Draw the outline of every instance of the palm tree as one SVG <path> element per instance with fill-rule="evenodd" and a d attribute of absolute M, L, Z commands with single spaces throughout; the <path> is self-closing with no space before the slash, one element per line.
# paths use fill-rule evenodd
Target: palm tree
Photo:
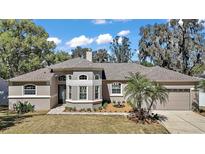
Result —
<path fill-rule="evenodd" d="M 150 104 L 148 108 L 148 115 L 155 101 L 157 103 L 158 101 L 161 105 L 161 103 L 165 103 L 167 101 L 168 97 L 167 89 L 163 86 L 156 82 L 152 82 L 152 86 L 150 87 L 149 88 L 147 92 L 147 94 L 149 98 L 148 101 L 149 99 Z"/>
<path fill-rule="evenodd" d="M 124 94 L 126 99 L 132 103 L 137 109 L 141 109 L 142 105 L 143 102 L 148 99 L 149 95 L 148 90 L 151 85 L 151 83 L 145 76 L 141 75 L 138 73 L 130 73 L 130 76 L 125 78 L 129 79 L 128 80 L 127 85 L 125 88 L 125 92 Z"/>

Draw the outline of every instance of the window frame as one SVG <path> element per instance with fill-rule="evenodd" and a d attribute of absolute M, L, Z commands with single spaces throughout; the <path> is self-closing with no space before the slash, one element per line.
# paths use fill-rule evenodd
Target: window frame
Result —
<path fill-rule="evenodd" d="M 100 80 L 100 75 L 99 74 L 95 74 L 94 79 L 96 80 Z M 98 79 L 95 78 L 98 77 Z"/>
<path fill-rule="evenodd" d="M 88 80 L 88 76 L 83 74 L 81 75 L 79 75 L 78 79 L 81 80 Z M 87 78 L 85 79 L 80 79 L 81 76 L 85 76 Z"/>
<path fill-rule="evenodd" d="M 72 80 L 72 75 L 68 74 L 67 77 L 68 75 L 68 80 Z"/>
<path fill-rule="evenodd" d="M 120 95 L 121 97 L 122 93 L 122 83 L 118 82 L 115 82 L 111 84 L 111 94 L 114 95 Z M 114 84 L 120 84 L 120 93 L 113 93 L 113 88 Z M 114 90 L 118 90 L 116 87 Z"/>
<path fill-rule="evenodd" d="M 88 86 L 79 86 L 78 89 L 78 96 L 79 100 L 88 100 Z M 84 99 L 83 97 L 83 99 L 79 96 L 81 96 L 81 92 L 80 91 L 81 87 L 86 87 L 86 91 L 85 95 L 86 93 L 86 98 Z"/>
<path fill-rule="evenodd" d="M 65 82 L 66 80 L 66 75 L 60 75 L 58 78 L 58 82 Z M 60 80 L 61 77 L 63 80 Z M 64 79 L 65 77 L 65 81 Z"/>
<path fill-rule="evenodd" d="M 23 86 L 23 95 L 26 96 L 36 96 L 37 94 L 37 86 L 33 84 L 27 84 Z M 31 90 L 29 91 L 34 90 L 35 90 L 35 94 L 26 94 L 25 91 L 27 90 Z M 36 88 L 34 89 L 25 89 L 26 86 L 34 86 Z"/>
<path fill-rule="evenodd" d="M 68 92 L 69 90 L 68 94 L 68 98 L 71 99 L 72 99 L 72 86 L 68 86 Z"/>
<path fill-rule="evenodd" d="M 95 88 L 94 88 L 94 97 L 95 99 L 100 99 L 100 86 L 99 85 L 95 86 Z M 96 93 L 96 87 L 98 87 L 98 89 L 97 89 L 97 93 Z M 96 96 L 98 97 L 96 98 Z M 96 95 L 97 94 L 97 95 Z"/>

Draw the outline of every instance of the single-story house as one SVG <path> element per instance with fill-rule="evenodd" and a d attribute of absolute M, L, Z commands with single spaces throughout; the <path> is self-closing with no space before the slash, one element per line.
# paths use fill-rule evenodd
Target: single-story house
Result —
<path fill-rule="evenodd" d="M 0 77 L 0 105 L 8 105 L 8 85 L 7 81 L 3 79 Z"/>
<path fill-rule="evenodd" d="M 15 77 L 9 80 L 9 108 L 12 109 L 14 103 L 21 101 L 28 101 L 36 106 L 36 110 L 45 110 L 50 109 L 59 104 L 66 103 L 69 107 L 84 108 L 97 108 L 101 106 L 102 100 L 115 101 L 124 101 L 125 99 L 123 94 L 124 88 L 126 85 L 126 76 L 129 76 L 129 72 L 138 72 L 146 76 L 148 79 L 157 81 L 166 87 L 169 92 L 169 97 L 168 102 L 162 105 L 158 104 L 154 106 L 154 109 L 179 110 L 190 110 L 192 107 L 192 102 L 197 99 L 195 93 L 191 90 L 198 83 L 198 79 L 193 77 L 163 68 L 157 66 L 153 67 L 147 67 L 134 63 L 92 63 L 92 52 L 86 52 L 86 59 L 80 58 L 76 58 L 69 60 L 38 70 Z"/>

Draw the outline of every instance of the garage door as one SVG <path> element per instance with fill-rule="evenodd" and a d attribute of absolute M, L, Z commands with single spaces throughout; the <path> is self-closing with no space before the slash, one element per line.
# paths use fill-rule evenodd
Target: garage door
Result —
<path fill-rule="evenodd" d="M 167 103 L 163 104 L 159 104 L 158 102 L 157 106 L 153 107 L 156 109 L 167 110 L 190 110 L 190 90 L 188 89 L 169 89 L 169 97 Z"/>

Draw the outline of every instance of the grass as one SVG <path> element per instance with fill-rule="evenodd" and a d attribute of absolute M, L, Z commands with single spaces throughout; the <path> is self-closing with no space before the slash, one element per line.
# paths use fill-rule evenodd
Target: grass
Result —
<path fill-rule="evenodd" d="M 85 115 L 46 115 L 45 112 L 36 112 L 23 115 L 19 117 L 15 114 L 11 113 L 7 114 L 5 109 L 0 109 L 0 133 L 13 134 L 52 134 L 60 134 L 64 133 L 75 134 L 112 134 L 121 133 L 125 134 L 130 133 L 136 134 L 140 133 L 150 133 L 154 134 L 158 133 L 159 134 L 168 133 L 166 129 L 161 125 L 156 123 L 154 124 L 137 124 L 129 120 L 123 116 L 117 116 Z"/>

